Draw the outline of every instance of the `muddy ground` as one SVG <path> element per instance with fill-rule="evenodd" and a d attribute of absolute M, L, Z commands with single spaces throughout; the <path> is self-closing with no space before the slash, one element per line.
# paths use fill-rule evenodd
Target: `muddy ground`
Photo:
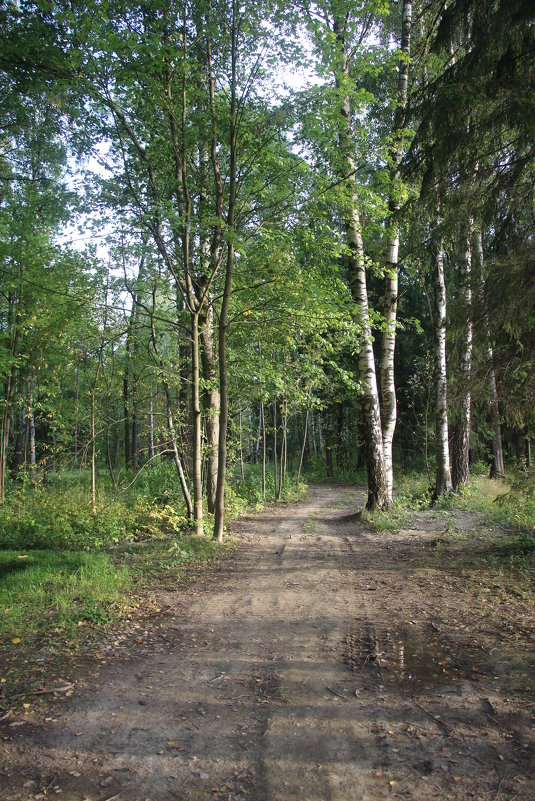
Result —
<path fill-rule="evenodd" d="M 70 801 L 220 800 L 267 801 L 381 801 L 388 798 L 498 801 L 535 799 L 535 728 L 534 653 L 526 644 L 535 627 L 532 613 L 512 596 L 505 598 L 463 576 L 449 549 L 440 546 L 458 528 L 482 528 L 476 515 L 415 514 L 413 528 L 396 532 L 374 532 L 354 514 L 364 496 L 343 488 L 315 487 L 301 504 L 275 508 L 232 525 L 242 547 L 207 577 L 186 590 L 161 592 L 162 611 L 141 634 L 108 639 L 76 679 L 66 674 L 63 683 L 73 689 L 42 697 L 38 709 L 23 709 L 0 722 L 0 798 L 9 801 L 58 797 Z"/>

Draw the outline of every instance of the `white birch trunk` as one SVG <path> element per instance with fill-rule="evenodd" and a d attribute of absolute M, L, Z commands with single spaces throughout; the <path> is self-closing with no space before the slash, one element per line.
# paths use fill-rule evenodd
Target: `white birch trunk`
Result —
<path fill-rule="evenodd" d="M 390 222 L 387 242 L 385 296 L 384 307 L 385 329 L 382 339 L 381 356 L 382 436 L 388 501 L 391 505 L 393 498 L 393 440 L 397 418 L 397 407 L 394 362 L 395 352 L 398 291 L 399 227 L 396 220 Z M 402 28 L 401 47 L 404 57 L 400 60 L 398 68 L 397 105 L 394 121 L 394 140 L 391 153 L 391 185 L 389 203 L 389 212 L 396 213 L 400 208 L 400 166 L 402 154 L 399 136 L 405 125 L 405 111 L 407 102 L 409 69 L 410 42 L 412 19 L 412 0 L 404 0 L 402 15 Z"/>
<path fill-rule="evenodd" d="M 339 141 L 344 172 L 348 175 L 344 226 L 348 248 L 351 294 L 356 307 L 355 317 L 361 333 L 361 341 L 359 357 L 359 375 L 362 387 L 362 409 L 368 485 L 367 508 L 383 508 L 389 505 L 385 470 L 379 400 L 367 290 L 366 268 L 359 210 L 359 203 L 355 180 L 356 166 L 354 157 L 351 115 L 352 111 L 350 94 L 345 94 L 342 101 L 341 112 L 343 123 L 339 136 Z M 350 78 L 347 46 L 342 21 L 335 16 L 333 23 L 333 31 L 343 59 L 342 76 L 344 83 Z M 340 87 L 340 79 L 336 75 L 336 82 Z"/>
<path fill-rule="evenodd" d="M 446 329 L 446 289 L 444 269 L 444 258 L 443 241 L 441 238 L 437 244 L 433 259 L 434 273 L 433 279 L 434 289 L 434 317 L 433 322 L 434 344 L 434 360 L 435 410 L 436 456 L 436 468 L 435 497 L 450 494 L 452 490 L 452 485 L 449 452 L 449 441 L 447 399 Z"/>
<path fill-rule="evenodd" d="M 471 219 L 466 239 L 466 249 L 463 261 L 460 268 L 460 283 L 459 300 L 464 327 L 462 338 L 459 368 L 459 375 L 461 387 L 461 397 L 459 418 L 455 427 L 453 450 L 452 479 L 453 486 L 456 491 L 461 485 L 468 483 L 470 477 L 469 456 L 471 413 L 471 368 L 473 337 L 473 324 L 472 291 L 471 283 L 472 277 L 472 241 L 473 223 Z"/>

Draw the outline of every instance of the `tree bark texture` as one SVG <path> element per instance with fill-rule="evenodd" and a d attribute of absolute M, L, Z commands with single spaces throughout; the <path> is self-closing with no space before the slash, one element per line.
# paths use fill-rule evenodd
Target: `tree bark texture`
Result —
<path fill-rule="evenodd" d="M 447 398 L 446 330 L 446 289 L 444 269 L 444 256 L 443 241 L 441 237 L 435 246 L 433 258 L 434 313 L 433 318 L 434 353 L 435 424 L 436 444 L 436 477 L 434 494 L 435 498 L 452 493 L 452 484 L 449 453 L 449 440 Z"/>
<path fill-rule="evenodd" d="M 393 440 L 397 418 L 397 406 L 394 363 L 395 353 L 398 294 L 399 225 L 396 219 L 389 221 L 389 230 L 387 242 L 384 310 L 385 326 L 381 343 L 381 394 L 382 406 L 381 410 L 383 446 L 388 502 L 392 504 L 393 494 Z M 398 66 L 397 104 L 394 120 L 394 138 L 391 153 L 389 212 L 394 215 L 401 207 L 400 189 L 401 178 L 400 167 L 402 152 L 400 137 L 405 126 L 405 114 L 408 90 L 410 45 L 412 18 L 412 0 L 404 0 L 402 14 L 402 27 L 401 50 L 403 54 Z"/>
<path fill-rule="evenodd" d="M 193 464 L 193 482 L 194 496 L 193 509 L 195 524 L 195 534 L 203 535 L 202 472 L 202 426 L 200 392 L 200 364 L 199 319 L 197 314 L 193 314 L 191 318 L 192 326 L 191 330 L 192 338 L 192 400 L 193 434 L 192 438 L 193 452 L 192 458 Z"/>
<path fill-rule="evenodd" d="M 481 299 L 486 347 L 490 411 L 493 425 L 493 454 L 490 472 L 490 477 L 501 477 L 505 475 L 499 401 L 494 361 L 494 356 L 490 324 L 486 299 L 486 289 L 484 259 L 483 241 L 481 228 L 477 227 L 475 234 L 475 251 L 478 267 L 481 292 Z"/>
<path fill-rule="evenodd" d="M 465 253 L 459 269 L 459 300 L 461 316 L 463 327 L 461 338 L 461 350 L 459 368 L 459 378 L 461 391 L 459 416 L 454 429 L 452 463 L 452 483 L 455 490 L 468 483 L 470 476 L 469 456 L 471 413 L 471 370 L 473 339 L 472 276 L 472 240 L 473 224 L 471 220 L 465 243 Z"/>
<path fill-rule="evenodd" d="M 212 307 L 210 306 L 200 319 L 201 351 L 201 361 L 204 387 L 202 395 L 206 441 L 204 451 L 204 455 L 206 470 L 206 493 L 207 509 L 212 515 L 215 511 L 218 467 L 218 450 L 220 419 L 220 392 L 218 386 L 218 369 L 213 332 L 213 318 Z"/>
<path fill-rule="evenodd" d="M 214 538 L 222 543 L 224 532 L 225 506 L 224 495 L 226 476 L 227 450 L 227 438 L 229 406 L 227 363 L 227 336 L 228 314 L 234 265 L 235 246 L 232 238 L 227 243 L 227 252 L 223 293 L 218 326 L 220 411 L 218 453 L 218 468 L 215 509 L 214 514 Z M 229 179 L 227 221 L 227 229 L 232 237 L 234 233 L 237 189 L 237 133 L 238 129 L 237 118 L 238 111 L 237 88 L 237 69 L 239 12 L 237 0 L 232 0 L 231 38 L 230 116 L 229 155 Z M 214 155 L 213 159 L 216 184 L 218 186 L 219 164 Z M 218 199 L 217 203 L 218 207 L 222 200 L 219 188 L 217 194 Z"/>

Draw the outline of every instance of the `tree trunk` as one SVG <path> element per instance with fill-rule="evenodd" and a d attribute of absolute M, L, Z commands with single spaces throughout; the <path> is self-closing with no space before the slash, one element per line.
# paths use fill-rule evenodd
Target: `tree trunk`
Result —
<path fill-rule="evenodd" d="M 260 443 L 262 439 L 263 413 L 263 402 L 261 402 L 260 407 L 258 423 L 258 427 L 256 444 L 255 453 L 255 461 L 259 460 Z"/>
<path fill-rule="evenodd" d="M 481 291 L 481 298 L 486 346 L 490 407 L 493 429 L 493 455 L 490 472 L 490 477 L 505 477 L 499 400 L 496 377 L 494 366 L 494 357 L 489 317 L 487 308 L 486 297 L 483 243 L 481 228 L 478 227 L 475 234 L 475 250 L 477 258 Z"/>
<path fill-rule="evenodd" d="M 73 469 L 76 469 L 78 462 L 79 438 L 79 393 L 80 361 L 77 362 L 76 373 L 75 398 L 75 408 L 74 412 L 75 416 L 74 438 Z"/>
<path fill-rule="evenodd" d="M 131 460 L 132 468 L 136 473 L 138 470 L 138 397 L 137 376 L 133 375 L 133 388 L 132 411 L 131 451 Z"/>
<path fill-rule="evenodd" d="M 226 228 L 228 235 L 224 285 L 218 326 L 220 413 L 218 447 L 218 467 L 215 508 L 214 513 L 214 538 L 219 542 L 223 541 L 225 516 L 225 490 L 227 455 L 227 440 L 229 405 L 227 365 L 227 337 L 228 315 L 234 265 L 235 252 L 234 235 L 237 189 L 237 151 L 238 119 L 237 74 L 239 14 L 238 0 L 232 0 L 232 13 L 230 25 L 231 44 L 230 55 L 231 66 L 230 75 L 230 111 L 228 189 L 228 201 L 226 221 Z M 216 216 L 218 221 L 222 219 L 223 191 L 217 155 L 217 132 L 213 77 L 210 63 L 210 100 L 213 126 L 212 149 L 212 161 L 216 190 Z M 212 259 L 215 264 L 219 247 L 220 228 L 217 224 L 212 245 Z"/>
<path fill-rule="evenodd" d="M 239 443 L 240 473 L 242 481 L 245 477 L 244 472 L 244 466 L 242 434 L 243 418 L 241 399 L 238 399 L 238 415 Z"/>
<path fill-rule="evenodd" d="M 274 473 L 274 489 L 276 501 L 280 499 L 280 493 L 278 483 L 278 464 L 277 441 L 277 405 L 276 400 L 273 404 L 273 451 Z"/>
<path fill-rule="evenodd" d="M 24 268 L 21 262 L 19 272 L 21 283 L 17 294 L 10 293 L 8 301 L 7 330 L 11 339 L 10 346 L 12 362 L 11 368 L 4 383 L 3 400 L 1 411 L 0 430 L 0 505 L 5 502 L 5 482 L 11 421 L 12 406 L 15 388 L 16 368 L 15 360 L 18 355 L 18 348 L 20 331 L 22 289 L 22 280 L 24 276 Z"/>
<path fill-rule="evenodd" d="M 192 459 L 193 463 L 194 510 L 195 533 L 201 536 L 203 532 L 202 476 L 202 428 L 200 394 L 200 371 L 199 348 L 199 320 L 197 314 L 192 314 L 192 397 L 193 433 L 192 439 L 193 449 Z"/>
<path fill-rule="evenodd" d="M 261 400 L 260 407 L 260 411 L 262 430 L 262 491 L 263 499 L 265 502 L 266 494 L 266 451 L 267 447 L 266 438 L 265 417 L 264 412 L 264 404 Z"/>
<path fill-rule="evenodd" d="M 386 279 L 384 309 L 385 325 L 381 345 L 381 362 L 382 430 L 384 460 L 387 488 L 388 503 L 391 504 L 393 499 L 393 439 L 397 418 L 397 407 L 394 365 L 398 295 L 399 227 L 397 220 L 390 220 L 386 258 Z M 402 26 L 401 49 L 404 57 L 399 61 L 398 72 L 397 105 L 394 120 L 394 139 L 391 154 L 389 211 L 393 214 L 399 211 L 401 204 L 401 183 L 400 166 L 402 155 L 400 136 L 405 126 L 405 112 L 407 101 L 409 69 L 410 41 L 412 18 L 412 0 L 404 0 L 402 15 Z"/>
<path fill-rule="evenodd" d="M 128 330 L 127 334 L 125 350 L 125 364 L 123 382 L 123 400 L 124 422 L 124 453 L 125 467 L 128 471 L 131 465 L 130 434 L 129 398 L 129 365 L 130 343 L 130 335 Z"/>
<path fill-rule="evenodd" d="M 170 388 L 165 375 L 164 364 L 160 356 L 154 323 L 154 313 L 156 301 L 156 290 L 153 286 L 153 307 L 151 317 L 151 336 L 153 347 L 155 354 L 158 359 L 161 371 L 161 378 L 164 388 L 166 400 L 166 414 L 167 426 L 170 438 L 173 456 L 186 506 L 188 520 L 194 520 L 194 511 L 188 486 L 179 454 L 175 429 L 173 420 Z"/>
<path fill-rule="evenodd" d="M 282 405 L 281 413 L 282 427 L 282 436 L 280 460 L 279 491 L 279 499 L 284 485 L 286 474 L 287 446 L 287 404 L 285 400 Z"/>
<path fill-rule="evenodd" d="M 304 432 L 299 464 L 298 469 L 296 482 L 298 486 L 299 486 L 302 467 L 303 465 L 305 451 L 307 444 L 308 428 L 309 412 L 309 408 L 307 404 L 305 419 Z"/>
<path fill-rule="evenodd" d="M 325 456 L 327 477 L 330 479 L 334 479 L 333 457 L 332 438 L 332 433 L 330 416 L 329 415 L 324 426 L 325 448 Z"/>
<path fill-rule="evenodd" d="M 14 446 L 11 471 L 13 480 L 19 479 L 24 463 L 24 446 L 26 431 L 26 421 L 27 417 L 24 399 L 22 395 L 22 403 L 18 417 L 18 421 L 16 429 L 16 436 Z"/>
<path fill-rule="evenodd" d="M 312 448 L 314 455 L 315 459 L 317 459 L 318 453 L 316 439 L 316 435 L 314 419 L 314 412 L 312 411 L 310 418 L 310 437 L 312 444 Z"/>
<path fill-rule="evenodd" d="M 35 431 L 35 420 L 33 406 L 33 392 L 31 382 L 28 388 L 28 408 L 27 412 L 28 416 L 29 440 L 30 458 L 30 481 L 33 486 L 36 482 L 36 454 Z"/>
<path fill-rule="evenodd" d="M 96 458 L 95 435 L 95 390 L 93 389 L 91 396 L 91 418 L 90 422 L 91 442 L 91 504 L 93 516 L 96 516 Z"/>
<path fill-rule="evenodd" d="M 152 465 L 155 456 L 154 443 L 154 415 L 153 394 L 152 387 L 150 390 L 149 433 L 148 444 L 148 455 L 149 461 Z"/>
<path fill-rule="evenodd" d="M 436 477 L 434 493 L 435 498 L 452 493 L 452 484 L 450 468 L 447 399 L 446 331 L 446 290 L 444 270 L 444 260 L 443 241 L 441 238 L 436 246 L 433 260 L 434 274 L 434 316 L 433 323 L 434 345 L 435 420 L 436 444 Z"/>
<path fill-rule="evenodd" d="M 472 281 L 472 243 L 473 224 L 471 220 L 466 238 L 466 249 L 459 273 L 460 282 L 459 295 L 460 310 L 464 328 L 462 333 L 461 352 L 459 368 L 459 379 L 461 387 L 461 396 L 459 417 L 454 430 L 452 464 L 452 483 L 455 490 L 468 483 L 470 477 L 469 454 L 471 414 L 471 367 L 473 336 Z"/>
<path fill-rule="evenodd" d="M 251 403 L 248 403 L 247 408 L 248 434 L 249 456 L 249 463 L 254 464 L 256 460 L 255 455 L 252 424 L 252 414 Z"/>
<path fill-rule="evenodd" d="M 206 313 L 201 316 L 200 323 L 200 330 L 202 346 L 201 355 L 204 388 L 202 395 L 206 440 L 204 451 L 206 470 L 206 489 L 207 509 L 212 515 L 215 511 L 218 467 L 218 452 L 220 417 L 220 392 L 217 385 L 218 377 L 218 371 L 213 332 L 213 316 L 211 306 Z"/>
<path fill-rule="evenodd" d="M 362 386 L 362 405 L 368 485 L 367 509 L 386 508 L 390 505 L 385 468 L 380 411 L 367 289 L 366 267 L 359 210 L 359 202 L 355 180 L 356 166 L 353 154 L 352 115 L 351 96 L 344 94 L 341 110 L 343 123 L 339 136 L 339 142 L 344 164 L 343 168 L 348 177 L 346 181 L 347 188 L 344 224 L 349 253 L 348 257 L 351 294 L 356 307 L 355 318 L 361 332 L 359 360 L 359 373 Z M 348 57 L 341 19 L 334 18 L 333 30 L 343 58 L 342 77 L 337 76 L 337 87 L 350 81 Z"/>
<path fill-rule="evenodd" d="M 114 491 L 116 492 L 118 491 L 118 487 L 113 468 L 111 453 L 110 428 L 108 424 L 106 434 L 106 461 L 110 477 Z"/>
<path fill-rule="evenodd" d="M 166 409 L 167 425 L 170 438 L 174 462 L 177 470 L 182 491 L 186 505 L 188 521 L 194 519 L 194 513 L 190 494 L 179 453 L 178 448 L 172 413 L 170 392 L 168 383 L 164 380 L 164 390 L 166 397 Z"/>

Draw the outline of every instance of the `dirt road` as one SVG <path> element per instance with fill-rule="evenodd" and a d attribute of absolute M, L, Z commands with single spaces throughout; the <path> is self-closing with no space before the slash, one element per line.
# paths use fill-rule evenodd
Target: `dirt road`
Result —
<path fill-rule="evenodd" d="M 306 502 L 270 511 L 234 525 L 243 547 L 195 591 L 163 595 L 167 608 L 136 648 L 132 643 L 77 684 L 72 698 L 52 700 L 46 722 L 3 721 L 0 797 L 6 801 L 49 798 L 55 795 L 67 801 L 141 801 L 233 799 L 256 801 L 378 801 L 389 798 L 499 801 L 535 799 L 533 657 L 505 647 L 490 621 L 486 629 L 469 605 L 460 580 L 441 566 L 424 570 L 422 560 L 438 533 L 430 528 L 384 534 L 369 531 L 353 513 L 364 498 L 343 488 L 317 487 Z"/>

